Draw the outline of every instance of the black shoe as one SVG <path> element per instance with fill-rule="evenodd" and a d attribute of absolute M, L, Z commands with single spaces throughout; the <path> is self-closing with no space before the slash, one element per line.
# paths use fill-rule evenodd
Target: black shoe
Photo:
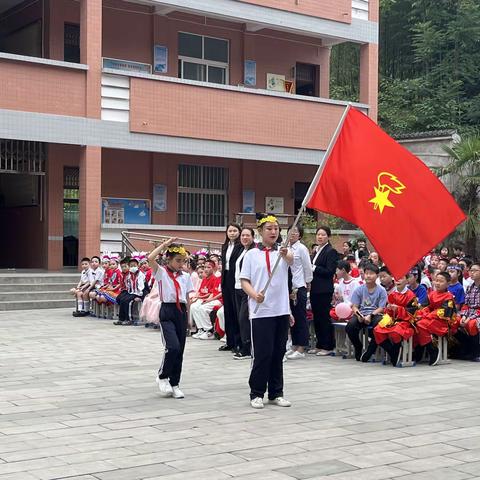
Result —
<path fill-rule="evenodd" d="M 116 320 L 118 321 L 114 321 L 113 324 L 116 325 L 124 325 L 125 323 L 125 322 L 121 320 Z"/>
<path fill-rule="evenodd" d="M 424 355 L 424 351 L 425 347 L 423 346 L 417 345 L 414 350 L 413 355 L 413 359 L 416 363 L 420 363 L 422 360 Z"/>
<path fill-rule="evenodd" d="M 399 344 L 394 344 L 392 348 L 390 353 L 389 351 L 391 363 L 395 368 L 399 365 L 401 358 L 401 354 L 402 350 L 401 343 L 397 343 Z"/>
<path fill-rule="evenodd" d="M 218 348 L 219 351 L 232 351 L 233 349 L 233 348 L 227 345 L 223 345 Z"/>
<path fill-rule="evenodd" d="M 250 359 L 251 357 L 251 355 L 243 352 L 237 352 L 233 355 L 233 359 L 237 360 Z"/>
<path fill-rule="evenodd" d="M 360 361 L 361 360 L 362 352 L 362 347 L 360 346 L 355 346 L 354 348 L 354 352 L 356 361 Z"/>
<path fill-rule="evenodd" d="M 125 325 L 129 326 L 134 325 L 134 322 L 132 321 L 125 321 L 124 320 L 123 325 Z"/>
<path fill-rule="evenodd" d="M 371 341 L 370 342 L 366 350 L 361 356 L 360 358 L 361 362 L 366 363 L 368 362 L 377 349 L 377 344 Z"/>
<path fill-rule="evenodd" d="M 78 311 L 74 311 L 72 314 L 73 317 L 80 317 L 84 316 L 81 314 L 84 312 Z"/>
<path fill-rule="evenodd" d="M 433 366 L 437 365 L 440 359 L 440 352 L 438 348 L 433 346 L 434 345 L 430 343 L 427 347 L 427 351 L 429 356 L 429 366 Z"/>

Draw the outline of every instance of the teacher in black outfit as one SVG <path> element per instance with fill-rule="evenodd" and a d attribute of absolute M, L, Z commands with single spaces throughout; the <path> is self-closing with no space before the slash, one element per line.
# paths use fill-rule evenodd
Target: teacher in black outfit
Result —
<path fill-rule="evenodd" d="M 226 238 L 221 250 L 222 270 L 222 274 L 221 285 L 224 308 L 225 322 L 226 343 L 219 348 L 220 351 L 239 351 L 241 347 L 240 331 L 235 300 L 235 273 L 236 261 L 244 249 L 240 242 L 241 227 L 235 223 L 228 223 L 226 231 Z"/>
<path fill-rule="evenodd" d="M 313 273 L 313 279 L 311 283 L 310 300 L 313 313 L 316 338 L 316 348 L 308 351 L 308 353 L 323 356 L 333 355 L 335 346 L 334 331 L 329 314 L 331 307 L 332 296 L 334 291 L 333 280 L 336 270 L 338 258 L 338 253 L 331 245 L 329 241 L 332 232 L 328 226 L 319 226 L 316 231 L 316 242 L 318 246 L 312 261 Z"/>

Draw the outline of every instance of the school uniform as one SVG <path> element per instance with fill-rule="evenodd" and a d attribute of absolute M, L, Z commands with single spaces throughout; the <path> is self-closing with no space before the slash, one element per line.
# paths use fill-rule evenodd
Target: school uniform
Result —
<path fill-rule="evenodd" d="M 92 284 L 94 289 L 100 288 L 103 284 L 105 272 L 102 267 L 98 267 L 96 270 L 90 269 L 89 272 L 89 282 Z"/>
<path fill-rule="evenodd" d="M 249 380 L 251 400 L 257 397 L 263 398 L 267 388 L 269 401 L 283 396 L 283 357 L 285 353 L 288 335 L 290 310 L 288 284 L 288 263 L 282 258 L 279 262 L 263 301 L 260 305 L 252 298 L 248 299 L 249 314 L 251 322 L 251 335 L 253 363 Z M 256 292 L 261 292 L 264 288 L 280 253 L 277 245 L 270 249 L 259 244 L 258 248 L 253 248 L 245 254 L 241 271 L 240 278 L 249 281 Z M 254 311 L 259 305 L 258 312 Z"/>
<path fill-rule="evenodd" d="M 161 336 L 164 349 L 164 354 L 159 368 L 158 375 L 158 379 L 168 379 L 172 387 L 179 385 L 181 375 L 188 323 L 187 318 L 187 304 L 189 294 L 194 291 L 191 279 L 189 274 L 183 271 L 177 272 L 173 272 L 167 267 L 159 266 L 154 277 L 158 284 L 158 289 L 161 303 L 159 315 Z"/>
<path fill-rule="evenodd" d="M 195 324 L 199 330 L 210 331 L 213 329 L 212 323 L 210 318 L 210 314 L 216 307 L 220 307 L 222 303 L 220 299 L 218 299 L 205 303 L 200 299 L 192 303 L 190 310 L 191 317 Z M 211 276 L 203 279 L 199 291 L 201 295 L 211 296 L 216 296 L 221 292 L 220 279 L 212 274 Z M 192 292 L 193 290 L 193 283 L 192 285 Z"/>
<path fill-rule="evenodd" d="M 132 317 L 131 315 L 133 302 L 137 299 L 143 299 L 145 283 L 145 274 L 139 270 L 135 273 L 129 272 L 126 276 L 125 281 L 126 293 L 117 297 L 117 301 L 119 304 L 119 322 L 130 323 L 132 322 Z"/>
<path fill-rule="evenodd" d="M 307 319 L 307 285 L 310 284 L 313 278 L 313 272 L 309 254 L 307 247 L 298 240 L 291 247 L 294 259 L 293 263 L 290 268 L 292 277 L 292 289 L 295 293 L 295 300 L 290 300 L 290 304 L 291 312 L 295 320 L 294 324 L 291 328 L 292 345 L 304 347 L 309 345 L 309 335 Z"/>

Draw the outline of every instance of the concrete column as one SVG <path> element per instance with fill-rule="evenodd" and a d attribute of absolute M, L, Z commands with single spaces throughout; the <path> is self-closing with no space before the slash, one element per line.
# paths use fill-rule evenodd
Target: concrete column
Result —
<path fill-rule="evenodd" d="M 102 0 L 81 0 L 80 11 L 80 47 L 81 63 L 87 64 L 89 68 L 86 73 L 86 106 L 85 111 L 87 117 L 96 118 L 100 118 L 101 114 L 101 77 L 102 55 Z"/>
<path fill-rule="evenodd" d="M 330 82 L 330 67 L 331 47 L 326 47 L 321 49 L 320 54 L 320 67 L 319 96 L 322 98 L 329 98 Z"/>
<path fill-rule="evenodd" d="M 101 217 L 101 158 L 102 154 L 101 147 L 86 146 L 82 148 L 80 160 L 79 177 L 80 190 L 79 195 L 80 198 L 79 203 L 80 214 L 79 223 L 79 258 L 87 256 L 98 255 L 100 251 Z"/>
<path fill-rule="evenodd" d="M 378 44 L 366 44 L 361 46 L 360 53 L 360 102 L 369 105 L 369 116 L 375 121 L 377 120 L 378 104 Z"/>

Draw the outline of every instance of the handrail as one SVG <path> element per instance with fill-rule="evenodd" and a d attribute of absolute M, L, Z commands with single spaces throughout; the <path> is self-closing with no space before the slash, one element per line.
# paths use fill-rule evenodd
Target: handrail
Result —
<path fill-rule="evenodd" d="M 139 241 L 161 243 L 169 238 L 171 236 L 146 233 L 123 231 L 121 234 L 122 238 L 122 255 L 130 254 L 135 251 L 139 250 L 134 245 L 133 241 Z M 205 239 L 197 239 L 176 237 L 181 244 L 192 247 L 197 247 L 198 249 L 205 248 L 210 252 L 212 248 L 220 249 L 224 242 L 213 241 Z"/>

